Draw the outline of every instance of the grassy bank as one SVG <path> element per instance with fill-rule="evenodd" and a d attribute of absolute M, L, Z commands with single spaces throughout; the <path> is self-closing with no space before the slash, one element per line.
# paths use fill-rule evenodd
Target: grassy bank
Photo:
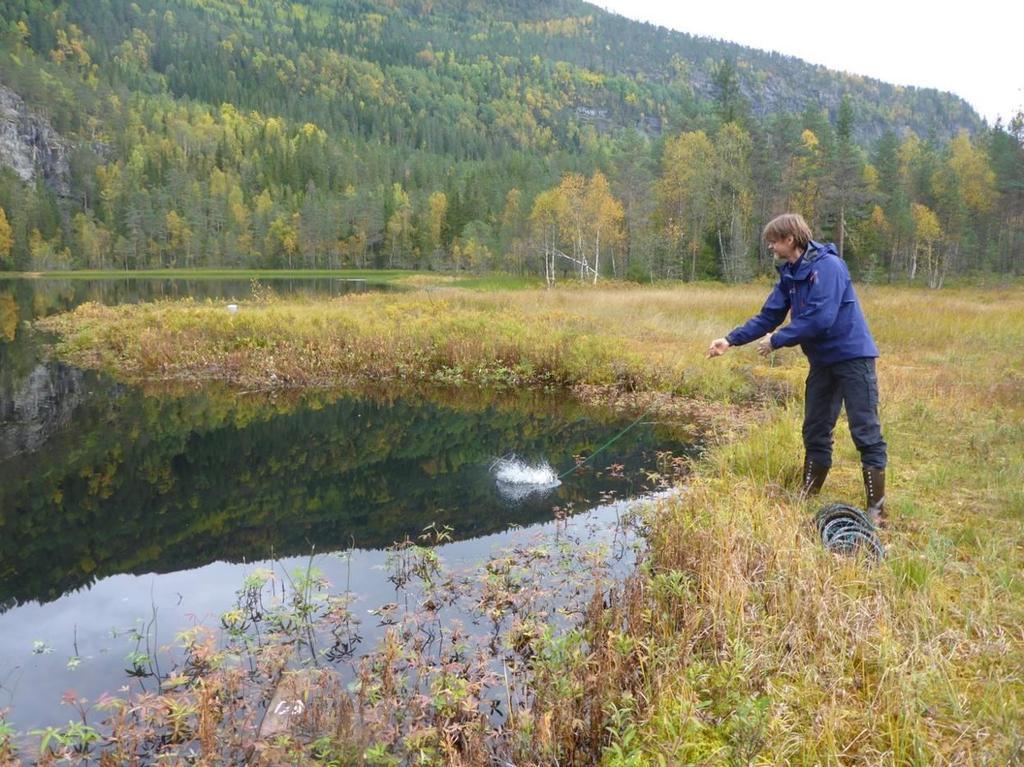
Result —
<path fill-rule="evenodd" d="M 241 306 L 236 315 L 221 306 L 181 303 L 103 308 L 92 304 L 46 323 L 60 333 L 59 355 L 130 379 L 223 380 L 248 388 L 354 382 L 433 381 L 491 386 L 569 386 L 650 396 L 664 392 L 757 412 L 714 443 L 681 496 L 660 503 L 648 516 L 650 551 L 638 574 L 626 583 L 599 586 L 579 630 L 560 643 L 535 627 L 515 637 L 533 666 L 511 739 L 518 764 L 835 764 L 968 765 L 1020 763 L 1024 757 L 1024 366 L 1024 294 L 1019 291 L 860 289 L 864 306 L 884 357 L 879 361 L 883 427 L 890 446 L 888 556 L 878 568 L 825 554 L 807 523 L 815 507 L 794 496 L 801 453 L 799 433 L 804 360 L 792 350 L 761 361 L 750 348 L 732 350 L 721 360 L 705 360 L 706 344 L 758 308 L 768 285 L 470 293 L 440 290 L 353 297 L 326 303 L 268 302 Z M 486 750 L 467 745 L 487 729 L 465 729 L 468 739 L 443 739 L 466 712 L 457 706 L 412 733 L 390 722 L 371 747 L 345 751 L 355 761 L 443 763 L 486 764 Z M 837 431 L 837 461 L 821 500 L 863 501 L 857 457 L 843 423 Z M 325 763 L 353 739 L 350 710 L 323 721 L 320 752 L 307 741 L 291 743 L 294 762 Z M 198 718 L 194 731 L 220 726 Z"/>
<path fill-rule="evenodd" d="M 390 283 L 407 284 L 412 287 L 456 285 L 468 289 L 521 289 L 529 287 L 539 287 L 542 283 L 539 278 L 500 274 L 481 275 L 465 273 L 430 272 L 410 270 L 358 269 L 313 270 L 309 269 L 197 269 L 121 270 L 110 269 L 39 272 L 0 272 L 0 279 L 107 281 L 142 280 L 231 280 L 235 281 L 256 280 L 272 284 L 276 281 L 314 279 L 363 280 L 372 283 Z"/>
<path fill-rule="evenodd" d="M 0 273 L 0 277 L 28 279 L 83 279 L 88 280 L 163 279 L 229 279 L 242 280 L 257 279 L 261 280 L 315 278 L 366 279 L 376 281 L 389 281 L 416 275 L 416 271 L 402 270 L 375 270 L 371 269 L 325 270 L 219 269 L 165 269 L 131 270 L 106 269 L 102 270 L 68 270 L 41 272 L 18 272 Z"/>
<path fill-rule="evenodd" d="M 328 385 L 355 381 L 429 381 L 483 385 L 612 385 L 628 390 L 665 391 L 729 401 L 750 399 L 759 390 L 781 380 L 775 371 L 739 358 L 734 366 L 709 364 L 701 358 L 706 339 L 742 316 L 742 304 L 756 302 L 759 290 L 747 288 L 744 297 L 716 286 L 682 292 L 620 288 L 514 292 L 449 290 L 434 287 L 397 295 L 359 295 L 331 301 L 277 301 L 272 294 L 230 313 L 223 304 L 172 302 L 113 307 L 91 304 L 43 323 L 63 336 L 57 351 L 72 361 L 130 379 L 225 380 L 248 388 Z"/>

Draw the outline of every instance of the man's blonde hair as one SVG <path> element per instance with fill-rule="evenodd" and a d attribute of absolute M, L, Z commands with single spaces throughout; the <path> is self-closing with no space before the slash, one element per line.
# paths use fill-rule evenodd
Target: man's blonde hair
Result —
<path fill-rule="evenodd" d="M 778 216 L 768 222 L 762 233 L 762 237 L 765 242 L 769 243 L 778 241 L 788 236 L 793 236 L 795 245 L 805 250 L 812 239 L 812 233 L 806 222 L 801 215 L 794 213 L 787 213 Z"/>

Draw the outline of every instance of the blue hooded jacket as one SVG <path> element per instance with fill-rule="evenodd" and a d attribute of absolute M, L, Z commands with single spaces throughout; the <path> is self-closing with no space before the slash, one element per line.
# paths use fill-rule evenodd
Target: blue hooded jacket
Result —
<path fill-rule="evenodd" d="M 793 264 L 785 263 L 778 267 L 780 277 L 759 314 L 729 333 L 725 339 L 732 345 L 742 345 L 758 339 L 778 327 L 790 312 L 790 323 L 771 336 L 772 348 L 799 345 L 813 366 L 831 365 L 851 359 L 879 356 L 853 288 L 848 269 L 831 243 L 827 245 L 811 241 L 805 253 Z"/>

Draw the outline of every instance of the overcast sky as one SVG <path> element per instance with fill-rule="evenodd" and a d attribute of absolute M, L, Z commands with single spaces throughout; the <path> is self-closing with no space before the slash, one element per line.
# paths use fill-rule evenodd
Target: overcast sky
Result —
<path fill-rule="evenodd" d="M 991 124 L 1000 114 L 1005 121 L 1024 105 L 1024 0 L 975 0 L 950 4 L 912 0 L 862 0 L 847 4 L 805 0 L 779 0 L 775 2 L 740 0 L 705 0 L 677 3 L 670 0 L 592 0 L 598 5 L 618 14 L 701 36 L 722 39 L 765 50 L 774 50 L 838 70 L 872 77 L 895 84 L 931 87 L 961 95 Z"/>

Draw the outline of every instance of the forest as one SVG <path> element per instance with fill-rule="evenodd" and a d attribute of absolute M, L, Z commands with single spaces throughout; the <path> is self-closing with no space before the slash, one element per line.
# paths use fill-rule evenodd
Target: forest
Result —
<path fill-rule="evenodd" d="M 6 103 L 53 128 L 45 153 L 56 158 L 53 170 L 26 179 L 9 167 L 0 167 L 0 270 L 223 268 L 412 268 L 452 271 L 500 271 L 564 279 L 747 279 L 772 268 L 758 235 L 768 218 L 787 209 L 803 213 L 819 239 L 835 241 L 858 279 L 943 285 L 950 276 L 1010 277 L 1024 272 L 1024 113 L 989 127 L 958 97 L 831 72 L 799 60 L 632 22 L 580 1 L 309 0 L 284 4 L 267 0 L 101 0 L 85 3 L 50 0 L 3 0 L 0 4 L 0 83 Z"/>

